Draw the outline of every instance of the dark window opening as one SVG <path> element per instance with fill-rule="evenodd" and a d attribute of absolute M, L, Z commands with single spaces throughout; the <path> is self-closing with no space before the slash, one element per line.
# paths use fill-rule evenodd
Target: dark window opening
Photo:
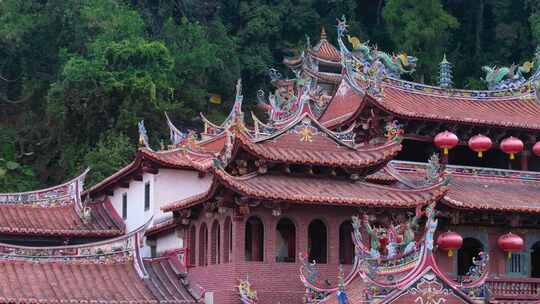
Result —
<path fill-rule="evenodd" d="M 145 183 L 145 188 L 144 206 L 144 210 L 146 211 L 150 209 L 150 183 L 148 182 Z"/>
<path fill-rule="evenodd" d="M 220 242 L 221 244 L 220 235 L 220 228 L 219 223 L 216 219 L 213 224 L 212 226 L 211 255 L 211 264 L 220 264 Z"/>
<path fill-rule="evenodd" d="M 195 226 L 191 226 L 189 232 L 189 245 L 188 249 L 189 255 L 189 260 L 188 262 L 190 266 L 195 266 L 196 264 L 196 260 L 195 262 L 196 256 L 196 230 Z"/>
<path fill-rule="evenodd" d="M 295 241 L 296 241 L 295 234 L 295 225 L 290 219 L 284 218 L 279 221 L 276 228 L 276 262 L 295 262 L 295 258 L 296 254 L 295 250 L 296 246 Z"/>
<path fill-rule="evenodd" d="M 246 221 L 245 234 L 245 261 L 263 261 L 264 250 L 264 230 L 262 222 L 259 218 L 255 217 L 251 217 Z"/>
<path fill-rule="evenodd" d="M 125 221 L 127 218 L 127 193 L 123 193 L 122 198 L 122 217 Z"/>
<path fill-rule="evenodd" d="M 349 220 L 344 222 L 340 225 L 339 234 L 339 259 L 341 264 L 352 264 L 354 259 L 355 253 L 354 245 L 352 237 L 353 228 L 352 226 L 352 222 Z"/>
<path fill-rule="evenodd" d="M 223 262 L 225 263 L 229 263 L 230 261 L 230 253 L 232 250 L 232 223 L 230 217 L 225 218 L 224 227 L 224 251 Z"/>
<path fill-rule="evenodd" d="M 458 276 L 466 276 L 473 264 L 473 258 L 479 259 L 478 254 L 485 249 L 483 249 L 483 244 L 478 240 L 474 238 L 464 238 L 462 247 L 458 251 L 457 259 L 458 265 Z"/>
<path fill-rule="evenodd" d="M 320 220 L 315 220 L 310 223 L 308 230 L 308 243 L 309 261 L 315 261 L 318 263 L 327 263 L 327 230 L 325 224 Z"/>
<path fill-rule="evenodd" d="M 531 249 L 531 277 L 536 278 L 540 278 L 540 241 L 534 244 Z"/>
<path fill-rule="evenodd" d="M 155 245 L 151 246 L 150 247 L 151 257 L 153 258 L 157 257 L 157 246 Z"/>
<path fill-rule="evenodd" d="M 204 225 L 204 222 L 200 228 L 199 237 L 199 266 L 207 266 L 208 264 L 207 256 L 208 248 L 208 230 L 205 223 Z"/>

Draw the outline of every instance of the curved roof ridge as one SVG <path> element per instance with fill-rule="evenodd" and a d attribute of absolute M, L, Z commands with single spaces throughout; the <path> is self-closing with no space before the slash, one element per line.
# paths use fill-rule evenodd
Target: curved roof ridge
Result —
<path fill-rule="evenodd" d="M 0 193 L 0 203 L 11 202 L 15 203 L 16 201 L 9 200 L 9 197 L 24 197 L 27 199 L 33 194 L 47 193 L 57 191 L 62 188 L 71 185 L 80 181 L 83 181 L 87 174 L 91 170 L 88 167 L 84 172 L 64 183 L 46 188 L 22 192 Z"/>
<path fill-rule="evenodd" d="M 446 165 L 445 171 L 451 176 L 462 176 L 466 177 L 473 176 L 476 178 L 505 181 L 512 180 L 527 182 L 536 182 L 540 181 L 540 172 L 516 170 L 468 166 L 452 165 Z M 419 173 L 419 170 L 425 170 L 428 164 L 420 162 L 403 161 L 394 160 L 389 163 L 395 173 L 400 171 L 404 172 Z"/>
<path fill-rule="evenodd" d="M 103 256 L 105 253 L 100 253 L 104 248 L 108 248 L 114 250 L 114 245 L 128 242 L 129 239 L 142 232 L 144 232 L 154 217 L 151 217 L 147 222 L 130 232 L 124 235 L 106 240 L 83 244 L 72 245 L 52 246 L 42 247 L 44 246 L 28 246 L 16 245 L 4 243 L 0 243 L 0 247 L 3 249 L 1 256 L 14 256 L 22 258 L 43 259 L 72 257 L 81 258 L 85 258 Z M 73 254 L 74 249 L 80 253 L 76 256 Z M 43 253 L 50 253 L 53 255 L 46 255 Z M 114 255 L 114 252 L 109 253 Z"/>
<path fill-rule="evenodd" d="M 522 92 L 517 89 L 495 90 L 476 90 L 454 89 L 450 89 L 418 83 L 389 77 L 386 77 L 382 82 L 383 86 L 388 86 L 399 90 L 427 96 L 440 97 L 445 97 L 455 99 L 460 99 L 484 101 L 495 100 L 499 101 L 520 99 L 528 97 L 534 98 L 530 91 Z M 430 91 L 424 91 L 418 87 L 424 88 Z M 515 94 L 516 91 L 522 94 Z"/>

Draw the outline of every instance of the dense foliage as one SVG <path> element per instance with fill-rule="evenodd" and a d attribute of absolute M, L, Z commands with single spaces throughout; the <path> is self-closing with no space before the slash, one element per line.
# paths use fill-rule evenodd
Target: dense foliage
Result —
<path fill-rule="evenodd" d="M 281 64 L 283 57 L 296 54 L 305 46 L 305 35 L 316 41 L 321 26 L 325 26 L 330 37 L 334 42 L 336 18 L 346 13 L 352 34 L 387 51 L 406 52 L 419 58 L 418 71 L 412 76 L 417 82 L 436 83 L 437 66 L 444 52 L 454 65 L 455 82 L 458 87 L 483 88 L 480 65 L 518 63 L 530 59 L 540 38 L 540 3 L 536 0 L 382 0 L 366 1 L 344 0 L 17 0 L 1 0 L 0 5 L 0 191 L 16 191 L 60 182 L 90 166 L 94 169 L 90 182 L 96 182 L 130 161 L 136 145 L 136 122 L 144 118 L 153 146 L 168 139 L 163 114 L 166 110 L 177 125 L 192 128 L 198 127 L 198 113 L 202 111 L 216 119 L 222 118 L 231 103 L 235 80 L 242 76 L 248 107 L 258 88 L 268 87 L 267 68 L 273 66 L 287 72 Z M 210 94 L 221 94 L 224 103 L 215 105 L 208 102 Z"/>

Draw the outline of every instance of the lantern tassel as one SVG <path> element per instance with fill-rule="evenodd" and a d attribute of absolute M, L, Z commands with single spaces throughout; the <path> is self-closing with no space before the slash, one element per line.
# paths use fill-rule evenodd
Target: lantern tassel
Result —
<path fill-rule="evenodd" d="M 450 249 L 448 251 L 448 257 L 452 257 L 453 255 L 453 251 L 454 250 Z"/>
<path fill-rule="evenodd" d="M 507 259 L 510 260 L 512 255 L 512 252 L 510 251 L 508 251 L 507 255 Z"/>
<path fill-rule="evenodd" d="M 478 153 L 478 158 L 482 158 L 483 157 L 483 153 L 484 152 L 480 151 Z"/>
<path fill-rule="evenodd" d="M 448 155 L 448 148 L 443 148 L 443 153 L 444 155 Z"/>
<path fill-rule="evenodd" d="M 515 157 L 514 153 L 510 153 L 509 158 L 511 159 L 509 160 L 514 160 L 515 158 Z"/>

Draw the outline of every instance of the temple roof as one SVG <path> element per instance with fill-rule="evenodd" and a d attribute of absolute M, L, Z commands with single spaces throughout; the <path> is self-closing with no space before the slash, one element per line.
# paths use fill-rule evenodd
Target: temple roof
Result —
<path fill-rule="evenodd" d="M 424 204 L 438 200 L 444 195 L 446 188 L 442 183 L 438 183 L 413 189 L 408 189 L 401 187 L 386 186 L 360 181 L 354 182 L 350 180 L 293 176 L 278 174 L 261 174 L 253 173 L 238 177 L 230 175 L 220 168 L 213 169 L 214 177 L 214 183 L 207 192 L 179 201 L 165 205 L 161 210 L 168 211 L 187 208 L 203 202 L 211 198 L 219 186 L 223 186 L 233 191 L 255 199 L 286 201 L 293 203 L 304 204 L 347 206 L 364 206 L 379 207 L 412 208 L 419 204 Z"/>
<path fill-rule="evenodd" d="M 138 252 L 140 230 L 125 237 L 85 246 L 70 246 L 41 248 L 14 246 L 0 244 L 0 271 L 3 277 L 0 283 L 0 302 L 7 303 L 92 303 L 197 303 L 191 291 L 180 279 L 185 270 L 177 254 L 173 253 L 159 259 L 141 259 Z"/>
<path fill-rule="evenodd" d="M 84 178 L 87 172 L 86 170 L 83 174 L 66 183 L 51 188 L 19 193 L 0 193 L 0 234 L 9 235 L 55 237 L 112 237 L 122 235 L 124 231 L 124 224 L 109 201 L 96 201 L 83 204 L 80 196 L 83 186 Z"/>
<path fill-rule="evenodd" d="M 14 204 L 4 204 L 0 205 L 0 234 L 9 235 L 69 237 L 112 237 L 124 234 L 124 225 L 109 200 L 103 202 L 99 202 L 87 204 L 90 211 L 89 221 L 85 221 L 74 208 L 74 202 L 65 202 L 65 205 L 49 206 L 44 207 L 31 204 L 20 203 Z"/>
<path fill-rule="evenodd" d="M 336 47 L 329 42 L 327 38 L 326 32 L 324 28 L 322 28 L 321 31 L 320 41 L 312 48 L 308 48 L 306 51 L 313 56 L 324 61 L 329 62 L 338 63 L 342 60 L 339 52 Z"/>
<path fill-rule="evenodd" d="M 351 168 L 355 169 L 376 166 L 387 162 L 397 155 L 401 148 L 399 141 L 389 140 L 385 143 L 377 144 L 356 144 L 354 140 L 353 126 L 348 130 L 338 133 L 329 130 L 320 124 L 312 115 L 310 111 L 305 110 L 302 114 L 298 116 L 286 126 L 268 136 L 257 139 L 253 139 L 243 132 L 235 132 L 238 145 L 246 151 L 259 157 L 272 162 L 315 165 Z M 304 103 L 304 107 L 309 107 L 308 103 Z"/>
<path fill-rule="evenodd" d="M 384 89 L 382 98 L 370 98 L 371 102 L 385 110 L 396 115 L 411 118 L 472 124 L 479 125 L 518 128 L 540 130 L 540 105 L 532 96 L 516 94 L 511 95 L 512 91 L 504 91 L 499 93 L 503 96 L 497 96 L 496 92 L 447 90 L 396 80 L 391 80 L 382 84 Z"/>
<path fill-rule="evenodd" d="M 518 171 L 457 166 L 447 166 L 446 171 L 450 179 L 447 192 L 441 201 L 454 209 L 483 210 L 507 212 L 517 212 L 536 213 L 540 212 L 540 173 L 534 172 Z M 421 180 L 426 164 L 407 162 L 393 162 L 389 165 L 401 175 L 416 181 Z"/>
<path fill-rule="evenodd" d="M 363 100 L 364 96 L 355 91 L 348 83 L 346 79 L 342 79 L 335 94 L 322 114 L 320 118 L 320 122 L 327 127 L 333 127 L 341 124 L 352 118 L 356 114 L 363 104 Z"/>

